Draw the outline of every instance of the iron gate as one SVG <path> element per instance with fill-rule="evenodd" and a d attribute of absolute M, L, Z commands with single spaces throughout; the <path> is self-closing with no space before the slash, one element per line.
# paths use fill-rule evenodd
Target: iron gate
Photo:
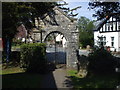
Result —
<path fill-rule="evenodd" d="M 54 62 L 58 64 L 66 64 L 66 48 L 62 47 L 55 45 L 57 46 L 54 45 L 52 46 L 47 46 L 46 51 L 46 57 L 48 62 Z"/>

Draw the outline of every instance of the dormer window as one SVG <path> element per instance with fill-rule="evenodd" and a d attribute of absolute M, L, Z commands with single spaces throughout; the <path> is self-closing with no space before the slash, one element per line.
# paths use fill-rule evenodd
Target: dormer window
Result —
<path fill-rule="evenodd" d="M 113 26 L 112 25 L 111 30 L 113 30 Z"/>
<path fill-rule="evenodd" d="M 96 30 L 99 30 L 100 33 L 105 33 L 105 32 L 117 32 L 117 31 L 120 31 L 120 19 L 119 19 L 120 17 L 118 16 L 117 18 L 116 16 L 114 16 L 114 13 L 113 16 L 111 16 L 111 17 L 109 16 L 109 19 L 108 16 L 106 16 L 106 19 L 103 19 L 100 24 L 99 23 Z M 119 17 L 119 18 L 118 17 Z"/>
<path fill-rule="evenodd" d="M 113 21 L 116 21 L 116 18 L 113 18 Z"/>

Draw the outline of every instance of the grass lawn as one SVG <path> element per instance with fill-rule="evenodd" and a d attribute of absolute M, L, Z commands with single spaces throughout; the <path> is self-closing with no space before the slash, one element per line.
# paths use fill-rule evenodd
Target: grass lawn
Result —
<path fill-rule="evenodd" d="M 120 79 L 119 77 L 118 79 L 118 74 L 117 73 L 106 75 L 97 75 L 99 74 L 95 75 L 88 75 L 87 77 L 83 78 L 77 75 L 77 71 L 73 70 L 69 70 L 68 73 L 71 78 L 72 82 L 73 82 L 74 88 L 116 88 L 116 86 L 120 84 L 117 83 L 120 82 L 119 78 Z"/>
<path fill-rule="evenodd" d="M 12 49 L 20 48 L 20 45 L 15 45 L 17 46 L 12 46 Z"/>
<path fill-rule="evenodd" d="M 23 73 L 24 72 L 21 68 L 17 67 L 9 67 L 11 68 L 3 69 L 0 73 L 1 75 L 10 74 L 19 73 Z"/>
<path fill-rule="evenodd" d="M 22 68 L 16 67 L 9 67 L 11 68 L 4 69 L 3 68 L 2 73 L 0 73 L 2 76 L 2 88 L 40 88 L 41 78 L 42 80 L 42 78 L 40 74 L 34 74 L 26 73 L 22 70 L 20 69 Z"/>

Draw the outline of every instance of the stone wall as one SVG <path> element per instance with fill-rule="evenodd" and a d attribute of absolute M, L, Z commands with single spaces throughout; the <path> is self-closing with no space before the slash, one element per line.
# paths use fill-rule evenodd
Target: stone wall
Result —
<path fill-rule="evenodd" d="M 78 49 L 78 40 L 79 36 L 77 35 L 79 35 L 76 25 L 77 27 L 77 23 L 76 19 L 71 18 L 66 15 L 61 9 L 55 7 L 53 10 L 54 10 L 54 13 L 47 14 L 46 17 L 44 17 L 43 21 L 45 24 L 44 32 L 42 34 L 43 39 L 42 41 L 44 42 L 46 38 L 49 34 L 53 32 L 57 32 L 62 33 L 65 37 L 67 41 L 67 47 L 66 51 L 67 55 L 67 61 L 66 59 L 67 65 L 67 67 L 74 68 L 76 68 L 77 58 L 76 53 L 76 49 Z"/>

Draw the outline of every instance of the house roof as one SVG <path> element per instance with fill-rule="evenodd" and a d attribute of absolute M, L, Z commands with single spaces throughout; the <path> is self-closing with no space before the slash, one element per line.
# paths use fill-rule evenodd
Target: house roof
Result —
<path fill-rule="evenodd" d="M 108 21 L 106 20 L 109 20 L 111 16 L 115 16 L 116 19 L 118 15 L 118 17 L 120 17 L 120 13 L 114 13 L 110 14 L 110 15 L 105 17 L 105 18 L 100 21 L 99 20 L 99 25 L 98 23 L 93 31 L 99 31 L 102 26 Z"/>

